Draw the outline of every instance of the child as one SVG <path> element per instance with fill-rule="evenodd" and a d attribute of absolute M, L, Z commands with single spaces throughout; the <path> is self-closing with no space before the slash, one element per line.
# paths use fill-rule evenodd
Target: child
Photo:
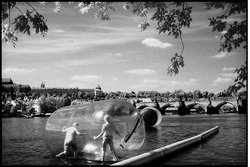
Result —
<path fill-rule="evenodd" d="M 118 131 L 115 128 L 115 127 L 111 121 L 111 119 L 110 115 L 106 114 L 104 117 L 104 120 L 105 122 L 102 127 L 102 131 L 99 135 L 94 137 L 94 140 L 98 139 L 101 135 L 103 137 L 102 148 L 102 154 L 101 161 L 105 161 L 104 160 L 106 149 L 108 143 L 110 147 L 110 148 L 114 155 L 113 161 L 114 160 L 118 160 L 118 158 L 115 151 L 113 143 L 113 132 L 114 132 L 119 136 L 122 138 Z"/>
<path fill-rule="evenodd" d="M 64 151 L 57 155 L 55 156 L 59 158 L 63 155 L 68 155 L 69 149 L 69 147 L 72 147 L 74 153 L 74 157 L 76 160 L 77 156 L 77 150 L 76 139 L 76 135 L 84 135 L 87 133 L 81 133 L 78 131 L 79 125 L 77 122 L 73 123 L 73 127 L 67 127 L 69 128 L 63 127 L 62 132 L 66 132 L 66 134 L 64 142 Z"/>

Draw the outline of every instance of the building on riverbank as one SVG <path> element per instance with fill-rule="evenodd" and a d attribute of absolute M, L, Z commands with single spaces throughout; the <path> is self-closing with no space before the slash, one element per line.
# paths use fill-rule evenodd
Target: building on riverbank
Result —
<path fill-rule="evenodd" d="M 67 93 L 67 95 L 73 99 L 81 98 L 86 99 L 100 99 L 105 97 L 105 93 L 102 91 L 100 86 L 98 85 L 99 86 L 93 89 L 89 89 L 71 88 L 55 88 L 43 87 L 37 88 L 33 87 L 31 91 L 31 94 L 36 93 L 42 95 L 40 94 L 44 94 L 59 95 L 60 96 L 66 93 Z"/>
<path fill-rule="evenodd" d="M 12 97 L 20 93 L 24 93 L 26 95 L 31 91 L 31 87 L 29 85 L 25 84 L 26 85 L 21 84 L 17 84 L 13 82 L 11 78 L 2 78 L 2 93 L 6 95 L 7 97 L 8 95 Z"/>

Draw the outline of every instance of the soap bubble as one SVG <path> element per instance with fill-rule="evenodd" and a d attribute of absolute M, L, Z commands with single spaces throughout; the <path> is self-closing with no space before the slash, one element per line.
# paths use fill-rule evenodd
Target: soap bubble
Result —
<path fill-rule="evenodd" d="M 63 147 L 65 135 L 62 131 L 63 126 L 69 127 L 73 125 L 73 123 L 78 122 L 79 124 L 79 128 L 80 133 L 87 133 L 87 135 L 77 136 L 76 141 L 78 149 L 78 152 L 82 152 L 86 159 L 95 160 L 100 159 L 100 156 L 102 144 L 102 138 L 96 140 L 96 141 L 92 138 L 102 132 L 101 131 L 102 126 L 104 122 L 103 118 L 105 114 L 109 114 L 111 116 L 111 120 L 115 126 L 117 131 L 121 134 L 122 138 L 114 133 L 113 137 L 113 141 L 116 152 L 119 156 L 123 157 L 134 150 L 137 150 L 141 148 L 143 144 L 145 139 L 145 135 L 144 122 L 141 116 L 134 106 L 130 103 L 124 100 L 105 100 L 84 104 L 64 107 L 57 110 L 52 114 L 48 120 L 46 125 L 45 136 L 46 142 L 49 149 L 53 154 L 57 154 L 63 151 Z M 105 160 L 112 156 L 108 145 L 106 151 Z"/>

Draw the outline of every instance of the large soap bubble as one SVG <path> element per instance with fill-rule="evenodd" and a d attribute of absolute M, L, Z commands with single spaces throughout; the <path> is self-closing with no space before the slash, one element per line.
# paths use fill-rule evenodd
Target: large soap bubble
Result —
<path fill-rule="evenodd" d="M 97 136 L 101 132 L 101 128 L 104 122 L 103 117 L 106 113 L 107 114 L 111 115 L 114 125 L 121 135 L 122 139 L 114 133 L 114 137 L 113 135 L 114 146 L 118 156 L 124 157 L 131 151 L 140 149 L 144 142 L 145 136 L 144 122 L 141 116 L 136 109 L 132 104 L 124 100 L 106 100 L 90 103 L 84 104 L 64 107 L 57 110 L 51 115 L 47 122 L 46 127 L 46 131 L 45 136 L 47 144 L 49 149 L 53 154 L 57 154 L 63 151 L 63 146 L 65 135 L 62 131 L 63 126 L 70 127 L 75 122 L 79 122 L 79 131 L 82 133 L 87 133 L 87 135 L 81 136 L 77 136 L 76 140 L 79 152 L 83 152 L 83 156 L 87 159 L 98 160 L 100 159 L 100 155 L 102 143 L 102 139 L 95 141 L 93 140 L 93 136 Z M 107 148 L 105 160 L 109 160 L 112 156 L 111 150 Z"/>

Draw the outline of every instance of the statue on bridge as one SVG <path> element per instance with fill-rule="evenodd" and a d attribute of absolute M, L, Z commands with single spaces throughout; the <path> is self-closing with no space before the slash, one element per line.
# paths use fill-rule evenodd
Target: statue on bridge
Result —
<path fill-rule="evenodd" d="M 182 100 L 182 97 L 180 97 L 180 99 L 178 109 L 178 115 L 183 115 L 190 114 L 190 110 L 187 110 L 187 108 L 185 104 L 185 101 Z"/>
<path fill-rule="evenodd" d="M 207 107 L 207 114 L 219 114 L 219 108 L 218 107 L 214 107 L 212 104 L 210 97 L 209 99 L 209 103 Z"/>
<path fill-rule="evenodd" d="M 247 112 L 247 100 L 243 98 L 240 96 L 239 96 L 237 100 L 238 112 L 240 114 L 246 114 Z"/>
<path fill-rule="evenodd" d="M 165 111 L 162 111 L 162 110 L 156 98 L 154 100 L 154 108 L 158 109 L 162 115 L 165 115 Z"/>

